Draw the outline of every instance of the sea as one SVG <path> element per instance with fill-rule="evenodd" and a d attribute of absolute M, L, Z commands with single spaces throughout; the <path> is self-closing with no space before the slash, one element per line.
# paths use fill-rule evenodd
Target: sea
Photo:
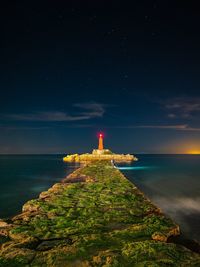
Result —
<path fill-rule="evenodd" d="M 200 243 L 200 155 L 152 155 L 142 154 L 136 155 L 139 161 L 128 164 L 118 164 L 117 166 L 129 180 L 133 183 L 155 204 L 160 207 L 165 214 L 173 219 L 176 223 L 180 225 L 181 231 L 186 238 L 194 239 Z M 77 164 L 67 164 L 62 161 L 63 155 L 0 155 L 0 218 L 8 218 L 21 212 L 22 205 L 27 201 L 38 197 L 41 192 L 46 190 L 54 184 L 61 181 L 61 180 L 80 166 Z"/>

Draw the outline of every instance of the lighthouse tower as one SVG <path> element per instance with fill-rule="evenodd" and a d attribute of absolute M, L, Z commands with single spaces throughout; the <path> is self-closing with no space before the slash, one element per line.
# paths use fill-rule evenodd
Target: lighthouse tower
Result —
<path fill-rule="evenodd" d="M 98 149 L 93 149 L 93 150 L 92 154 L 95 155 L 105 155 L 112 154 L 112 153 L 109 149 L 105 149 L 103 143 L 104 136 L 101 132 L 98 136 Z"/>
<path fill-rule="evenodd" d="M 98 150 L 103 150 L 104 149 L 103 144 L 103 134 L 100 133 L 99 136 L 99 141 Z"/>

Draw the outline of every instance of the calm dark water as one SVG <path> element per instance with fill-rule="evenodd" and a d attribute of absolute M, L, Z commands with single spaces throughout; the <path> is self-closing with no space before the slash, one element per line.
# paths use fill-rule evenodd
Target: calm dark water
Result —
<path fill-rule="evenodd" d="M 41 191 L 45 190 L 52 186 L 54 183 L 58 182 L 68 174 L 74 170 L 77 166 L 71 164 L 67 164 L 62 161 L 63 155 L 16 155 L 18 156 L 13 155 L 5 156 L 1 155 L 0 158 L 0 218 L 8 217 L 16 214 L 20 212 L 23 204 L 27 201 L 33 198 L 37 198 Z"/>
<path fill-rule="evenodd" d="M 194 155 L 138 155 L 139 161 L 132 164 L 120 165 L 120 167 L 124 167 L 121 171 L 141 190 L 157 205 L 168 215 L 176 221 L 180 226 L 185 235 L 200 242 L 200 156 Z M 63 155 L 45 155 L 13 156 L 0 156 L 0 218 L 12 216 L 20 212 L 23 204 L 28 200 L 38 197 L 39 193 L 47 189 L 78 167 L 77 165 L 63 163 L 62 159 Z"/>
<path fill-rule="evenodd" d="M 168 215 L 176 221 L 181 227 L 182 232 L 188 237 L 196 240 L 200 242 L 200 155 L 138 155 L 139 161 L 134 163 L 131 165 L 121 165 L 122 169 L 121 171 L 149 198 L 158 206 L 162 209 L 164 213 Z"/>

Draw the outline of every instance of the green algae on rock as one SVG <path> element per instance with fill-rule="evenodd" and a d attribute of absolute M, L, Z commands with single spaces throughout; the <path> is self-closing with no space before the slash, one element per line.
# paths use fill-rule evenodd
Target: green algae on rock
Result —
<path fill-rule="evenodd" d="M 92 154 L 88 153 L 79 155 L 80 154 L 74 154 L 65 156 L 63 159 L 64 162 L 72 162 L 85 163 L 93 161 L 102 160 L 113 160 L 116 162 L 128 162 L 137 161 L 137 158 L 134 156 L 129 154 L 123 155 L 125 154 L 117 154 L 110 152 L 109 154 L 106 150 L 104 154 L 99 154 L 95 153 L 95 149 Z"/>
<path fill-rule="evenodd" d="M 1 220 L 0 232 L 10 240 L 4 240 L 0 246 L 0 266 L 78 266 L 120 266 L 200 266 L 200 256 L 182 246 L 167 242 L 169 237 L 179 235 L 179 226 L 163 214 L 160 209 L 155 206 L 131 183 L 124 177 L 120 171 L 113 167 L 109 161 L 96 161 L 82 167 L 71 174 L 60 183 L 56 184 L 47 191 L 41 193 L 38 199 L 28 201 L 23 207 L 22 213 L 12 218 L 9 224 Z"/>

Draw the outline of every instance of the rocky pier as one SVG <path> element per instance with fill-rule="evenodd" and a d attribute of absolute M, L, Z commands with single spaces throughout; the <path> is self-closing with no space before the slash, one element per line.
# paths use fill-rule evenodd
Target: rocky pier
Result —
<path fill-rule="evenodd" d="M 72 267 L 90 267 L 102 266 L 106 267 L 139 266 L 200 266 L 200 255 L 181 245 L 169 242 L 174 237 L 179 236 L 180 232 L 179 226 L 166 216 L 133 184 L 117 169 L 113 167 L 109 160 L 100 160 L 88 163 L 76 170 L 62 181 L 54 185 L 47 191 L 40 194 L 39 198 L 28 201 L 22 208 L 22 213 L 8 220 L 0 220 L 0 266 L 5 267 L 27 266 Z"/>

